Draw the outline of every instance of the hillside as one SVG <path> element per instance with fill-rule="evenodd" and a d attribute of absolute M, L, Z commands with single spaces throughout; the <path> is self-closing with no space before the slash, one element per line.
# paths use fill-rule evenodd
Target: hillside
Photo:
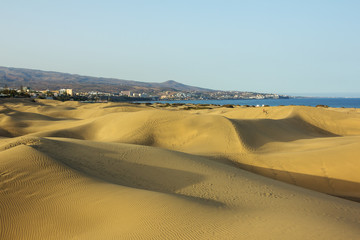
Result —
<path fill-rule="evenodd" d="M 63 88 L 71 88 L 75 91 L 79 92 L 84 91 L 96 91 L 111 92 L 111 93 L 128 90 L 133 91 L 145 91 L 151 93 L 163 91 L 213 91 L 208 89 L 185 85 L 172 80 L 161 83 L 153 83 L 119 79 L 85 76 L 74 74 L 65 73 L 50 71 L 45 71 L 29 69 L 5 67 L 0 67 L 0 87 L 4 87 L 6 85 L 12 88 L 18 88 L 21 86 L 28 86 L 34 89 L 42 90 L 41 89 L 57 90 Z"/>

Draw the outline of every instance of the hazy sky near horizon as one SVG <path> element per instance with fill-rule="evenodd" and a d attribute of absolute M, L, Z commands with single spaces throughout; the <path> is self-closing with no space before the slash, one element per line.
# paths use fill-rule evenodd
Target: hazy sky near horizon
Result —
<path fill-rule="evenodd" d="M 170 79 L 186 84 L 215 89 L 283 93 L 314 93 L 318 94 L 339 93 L 346 95 L 360 94 L 360 0 L 324 0 L 220 1 L 110 1 L 80 0 L 76 1 L 2 0 L 0 19 L 0 66 L 29 68 L 65 72 L 91 76 L 108 77 L 150 82 L 162 82 Z"/>

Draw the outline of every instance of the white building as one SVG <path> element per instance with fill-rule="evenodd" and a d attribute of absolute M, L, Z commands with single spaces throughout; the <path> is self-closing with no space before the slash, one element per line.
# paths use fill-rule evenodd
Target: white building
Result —
<path fill-rule="evenodd" d="M 72 96 L 73 94 L 73 90 L 71 89 L 60 89 L 59 92 L 60 95 L 68 95 Z"/>
<path fill-rule="evenodd" d="M 129 97 L 132 96 L 133 93 L 130 91 L 121 91 L 120 94 L 124 96 L 124 95 Z"/>

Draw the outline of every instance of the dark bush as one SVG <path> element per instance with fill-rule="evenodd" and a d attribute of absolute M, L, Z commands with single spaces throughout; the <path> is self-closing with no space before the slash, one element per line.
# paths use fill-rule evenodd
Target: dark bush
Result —
<path fill-rule="evenodd" d="M 176 107 L 186 105 L 183 103 L 175 103 L 171 104 L 172 107 Z"/>
<path fill-rule="evenodd" d="M 228 108 L 234 108 L 234 106 L 230 104 L 225 104 L 227 105 L 223 105 L 223 107 Z"/>

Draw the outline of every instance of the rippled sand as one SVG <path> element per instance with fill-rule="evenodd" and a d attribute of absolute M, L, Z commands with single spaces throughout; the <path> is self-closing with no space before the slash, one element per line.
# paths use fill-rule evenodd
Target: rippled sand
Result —
<path fill-rule="evenodd" d="M 237 106 L 233 108 L 189 105 L 178 106 L 113 103 L 91 104 L 45 100 L 39 101 L 0 99 L 0 239 L 228 239 L 359 239 L 360 233 L 360 111 L 356 109 L 319 108 L 296 106 L 258 108 Z"/>

